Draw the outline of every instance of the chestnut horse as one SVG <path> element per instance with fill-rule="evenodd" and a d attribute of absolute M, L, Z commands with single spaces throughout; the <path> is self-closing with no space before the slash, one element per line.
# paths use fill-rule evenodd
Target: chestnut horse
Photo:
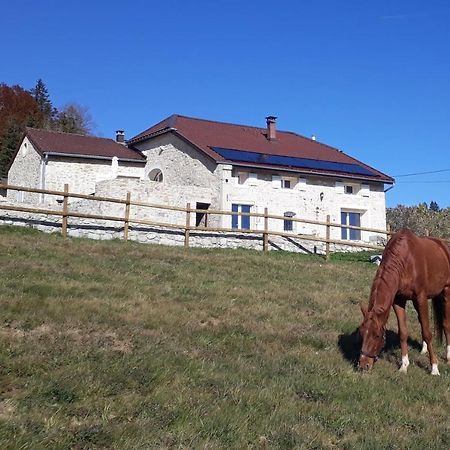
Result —
<path fill-rule="evenodd" d="M 430 330 L 428 312 L 428 299 L 432 298 L 433 302 L 435 324 L 439 340 L 442 340 L 442 331 L 445 332 L 447 343 L 447 360 L 450 365 L 450 254 L 448 244 L 443 240 L 427 237 L 419 237 L 408 230 L 402 230 L 393 235 L 383 253 L 382 261 L 375 276 L 372 286 L 368 308 L 361 305 L 364 319 L 360 329 L 362 344 L 358 367 L 364 370 L 370 369 L 376 360 L 384 344 L 385 327 L 392 307 L 396 313 L 400 340 L 402 360 L 400 370 L 406 373 L 409 363 L 407 348 L 408 332 L 406 322 L 405 304 L 408 299 L 412 300 L 420 322 L 424 344 L 424 350 L 428 348 L 432 375 L 439 375 L 437 358 L 431 342 L 432 334 Z"/>

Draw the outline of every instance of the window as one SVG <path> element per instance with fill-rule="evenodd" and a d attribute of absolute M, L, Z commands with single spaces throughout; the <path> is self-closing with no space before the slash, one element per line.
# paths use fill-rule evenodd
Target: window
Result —
<path fill-rule="evenodd" d="M 347 225 L 361 227 L 361 214 L 354 212 L 347 212 L 341 211 L 341 225 Z M 344 240 L 361 240 L 361 230 L 344 228 L 341 228 L 341 238 Z"/>
<path fill-rule="evenodd" d="M 249 173 L 248 172 L 240 171 L 238 173 L 238 184 L 244 184 L 248 177 L 249 177 Z"/>
<path fill-rule="evenodd" d="M 281 184 L 282 188 L 289 189 L 291 188 L 291 180 L 286 179 L 282 179 L 281 182 Z"/>
<path fill-rule="evenodd" d="M 345 184 L 344 187 L 344 193 L 346 194 L 353 195 L 358 194 L 358 193 L 360 189 L 360 185 L 358 184 Z"/>
<path fill-rule="evenodd" d="M 295 223 L 291 220 L 288 219 L 291 218 L 295 216 L 295 213 L 290 211 L 284 213 L 284 217 L 286 217 L 286 219 L 284 219 L 284 231 L 293 231 L 294 229 L 293 224 Z"/>
<path fill-rule="evenodd" d="M 149 178 L 151 181 L 162 182 L 163 180 L 163 174 L 161 170 L 159 169 L 153 169 L 149 174 Z"/>
<path fill-rule="evenodd" d="M 232 229 L 250 229 L 250 216 L 232 215 Z M 249 205 L 236 204 L 232 204 L 232 212 L 245 213 L 250 213 L 251 206 Z"/>
<path fill-rule="evenodd" d="M 291 177 L 282 177 L 281 180 L 281 187 L 285 189 L 292 189 L 296 184 L 298 180 L 297 178 Z"/>

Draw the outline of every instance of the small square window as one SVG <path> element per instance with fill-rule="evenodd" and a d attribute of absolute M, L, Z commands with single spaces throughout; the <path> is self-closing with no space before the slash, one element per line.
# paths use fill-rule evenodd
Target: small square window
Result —
<path fill-rule="evenodd" d="M 354 189 L 352 185 L 345 185 L 345 193 L 348 194 L 352 194 L 354 193 Z"/>

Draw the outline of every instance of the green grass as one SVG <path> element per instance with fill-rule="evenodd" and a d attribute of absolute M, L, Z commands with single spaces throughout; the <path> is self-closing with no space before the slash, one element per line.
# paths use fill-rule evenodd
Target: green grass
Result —
<path fill-rule="evenodd" d="M 354 362 L 358 349 L 353 332 L 360 323 L 359 301 L 367 301 L 376 266 L 363 261 L 337 259 L 326 263 L 319 257 L 274 252 L 269 254 L 240 250 L 189 250 L 132 243 L 67 239 L 23 229 L 0 227 L 0 308 L 0 449 L 240 449 L 343 448 L 347 449 L 442 448 L 450 447 L 450 371 L 444 363 L 445 347 L 439 347 L 441 377 L 430 377 L 427 358 L 419 353 L 420 334 L 415 314 L 409 310 L 411 344 L 409 373 L 405 376 L 397 372 L 399 354 L 394 317 L 389 320 L 388 347 L 370 375 L 355 372 Z"/>

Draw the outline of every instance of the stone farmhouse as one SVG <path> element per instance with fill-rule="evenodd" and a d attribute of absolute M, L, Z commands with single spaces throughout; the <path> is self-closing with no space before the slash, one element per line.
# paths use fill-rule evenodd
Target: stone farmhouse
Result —
<path fill-rule="evenodd" d="M 385 202 L 385 187 L 394 183 L 392 178 L 332 147 L 293 132 L 276 130 L 276 117 L 269 116 L 262 128 L 173 115 L 124 142 L 123 132 L 118 132 L 115 142 L 111 140 L 28 129 L 9 172 L 8 183 L 61 190 L 64 183 L 69 183 L 71 191 L 123 198 L 128 191 L 137 200 L 162 204 L 184 206 L 188 203 L 195 209 L 218 209 L 227 211 L 263 213 L 266 207 L 270 214 L 283 216 L 285 220 L 270 220 L 269 229 L 299 234 L 324 235 L 319 225 L 296 222 L 291 218 L 325 221 L 328 214 L 332 222 L 378 229 L 386 229 Z M 259 217 L 210 215 L 198 212 L 191 215 L 191 226 L 215 226 L 237 229 L 264 229 L 264 219 Z M 371 232 L 348 229 L 332 228 L 331 238 L 375 243 L 382 236 Z M 186 215 L 163 211 L 154 214 L 151 218 L 183 224 Z M 44 202 L 45 198 L 26 196 L 18 200 L 30 202 Z"/>
<path fill-rule="evenodd" d="M 123 137 L 123 133 L 118 132 L 118 143 L 111 139 L 102 138 L 27 128 L 8 172 L 8 184 L 34 188 L 60 191 L 64 189 L 64 184 L 68 183 L 72 192 L 87 194 L 94 194 L 96 185 L 99 181 L 123 176 L 140 178 L 145 164 L 145 159 L 141 153 L 131 149 L 120 143 Z M 29 203 L 45 203 L 49 199 L 40 194 L 12 191 L 8 191 L 8 198 L 12 200 Z"/>

